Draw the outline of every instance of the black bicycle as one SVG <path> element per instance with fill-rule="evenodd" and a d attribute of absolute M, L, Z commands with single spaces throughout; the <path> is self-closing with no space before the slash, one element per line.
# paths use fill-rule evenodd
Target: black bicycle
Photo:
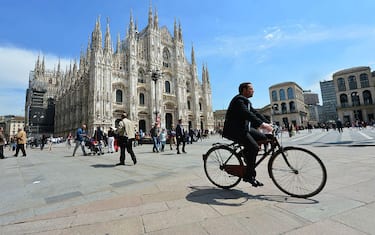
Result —
<path fill-rule="evenodd" d="M 256 163 L 256 168 L 266 157 L 270 156 L 268 163 L 268 172 L 270 177 L 278 189 L 287 194 L 293 197 L 302 198 L 307 198 L 316 195 L 321 192 L 325 185 L 327 180 L 327 174 L 325 166 L 318 156 L 306 149 L 292 146 L 282 147 L 274 134 L 272 135 L 267 135 L 267 140 L 258 141 L 259 146 L 264 145 L 265 147 L 264 153 Z M 203 155 L 204 169 L 207 177 L 213 184 L 221 188 L 228 189 L 233 187 L 240 183 L 245 174 L 246 167 L 243 160 L 243 147 L 239 144 L 234 142 L 230 144 L 216 143 Z"/>

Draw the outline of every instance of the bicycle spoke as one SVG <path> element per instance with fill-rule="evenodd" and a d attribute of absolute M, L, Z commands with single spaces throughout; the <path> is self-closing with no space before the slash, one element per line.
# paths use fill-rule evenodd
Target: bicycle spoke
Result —
<path fill-rule="evenodd" d="M 204 166 L 205 172 L 209 180 L 214 184 L 219 187 L 225 188 L 229 188 L 233 187 L 239 183 L 241 179 L 240 177 L 229 174 L 224 169 L 226 164 L 233 165 L 237 165 L 239 166 L 243 164 L 238 157 L 234 155 L 233 150 L 226 146 L 215 146 L 208 151 L 204 160 Z"/>
<path fill-rule="evenodd" d="M 326 170 L 319 158 L 309 151 L 301 148 L 293 147 L 286 147 L 283 151 L 278 153 L 270 162 L 269 171 L 270 169 L 270 176 L 278 188 L 282 191 L 290 195 L 298 197 L 309 197 L 315 195 L 321 191 L 326 182 Z"/>

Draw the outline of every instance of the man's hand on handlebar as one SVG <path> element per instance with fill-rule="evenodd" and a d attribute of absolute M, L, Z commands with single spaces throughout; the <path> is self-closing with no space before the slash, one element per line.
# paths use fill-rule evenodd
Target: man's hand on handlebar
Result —
<path fill-rule="evenodd" d="M 259 128 L 264 134 L 271 134 L 273 130 L 273 126 L 270 124 L 263 122 Z"/>

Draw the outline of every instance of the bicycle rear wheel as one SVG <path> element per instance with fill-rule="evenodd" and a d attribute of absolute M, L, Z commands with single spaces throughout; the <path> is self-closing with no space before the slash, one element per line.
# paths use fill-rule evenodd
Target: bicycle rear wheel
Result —
<path fill-rule="evenodd" d="M 228 189 L 233 187 L 237 185 L 241 181 L 242 177 L 233 175 L 228 173 L 227 170 L 232 167 L 243 170 L 243 163 L 239 156 L 234 152 L 234 150 L 227 146 L 223 145 L 218 145 L 220 146 L 215 146 L 208 150 L 208 152 L 204 155 L 203 159 L 204 163 L 204 168 L 206 175 L 210 182 L 217 186 L 221 188 Z"/>
<path fill-rule="evenodd" d="M 302 148 L 289 146 L 279 150 L 270 158 L 268 165 L 269 176 L 278 188 L 283 192 L 291 196 L 299 198 L 306 198 L 311 197 L 319 193 L 325 186 L 327 178 L 326 168 L 320 158 L 310 151 Z"/>

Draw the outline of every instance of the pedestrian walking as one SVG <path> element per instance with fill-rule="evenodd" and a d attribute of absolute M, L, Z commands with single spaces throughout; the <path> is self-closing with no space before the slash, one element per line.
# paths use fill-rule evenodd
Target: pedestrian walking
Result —
<path fill-rule="evenodd" d="M 98 155 L 102 154 L 102 155 L 104 154 L 103 149 L 102 150 L 104 143 L 103 145 L 104 136 L 103 131 L 102 131 L 100 126 L 98 126 L 94 133 L 94 139 L 98 144 L 99 152 L 97 153 Z"/>
<path fill-rule="evenodd" d="M 186 153 L 185 149 L 186 137 L 186 132 L 182 124 L 182 119 L 179 119 L 176 127 L 176 131 L 177 147 L 177 154 L 181 154 L 180 153 L 179 147 L 182 142 L 182 152 L 185 153 Z"/>
<path fill-rule="evenodd" d="M 167 134 L 165 128 L 163 128 L 159 135 L 159 138 L 161 147 L 160 151 L 163 152 L 164 152 L 165 147 L 167 138 Z"/>
<path fill-rule="evenodd" d="M 111 127 L 110 126 L 108 133 L 107 132 L 108 140 L 108 153 L 113 153 L 115 151 L 114 147 L 115 137 L 115 133 L 113 128 Z"/>
<path fill-rule="evenodd" d="M 125 148 L 130 155 L 133 161 L 134 165 L 138 162 L 132 148 L 132 142 L 134 141 L 135 137 L 135 132 L 134 123 L 130 120 L 126 117 L 128 117 L 127 113 L 123 113 L 121 117 L 123 119 L 119 122 L 118 133 L 119 138 L 118 138 L 120 149 L 120 162 L 115 165 L 125 165 Z"/>
<path fill-rule="evenodd" d="M 158 140 L 159 132 L 158 123 L 155 123 L 153 127 L 151 128 L 150 132 L 153 143 L 153 152 L 157 152 L 158 154 L 159 150 L 159 138 Z"/>
<path fill-rule="evenodd" d="M 17 143 L 16 152 L 14 156 L 17 157 L 18 157 L 19 150 L 21 150 L 23 154 L 23 155 L 21 156 L 26 157 L 25 145 L 27 141 L 27 137 L 26 133 L 22 128 L 18 128 L 18 133 L 16 135 L 16 139 Z"/>
<path fill-rule="evenodd" d="M 81 128 L 78 128 L 76 132 L 75 146 L 72 157 L 73 156 L 75 156 L 76 151 L 80 145 L 82 150 L 82 151 L 85 157 L 87 154 L 85 150 L 85 145 L 84 138 L 87 138 L 86 127 L 86 126 L 84 123 Z"/>

